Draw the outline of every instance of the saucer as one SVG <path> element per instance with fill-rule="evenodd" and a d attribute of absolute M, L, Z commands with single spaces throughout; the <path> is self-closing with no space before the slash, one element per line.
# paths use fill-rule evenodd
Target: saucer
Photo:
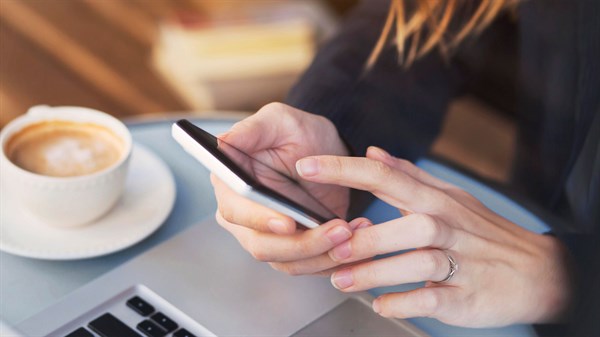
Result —
<path fill-rule="evenodd" d="M 5 184 L 0 184 L 0 250 L 12 254 L 26 257 L 53 260 L 67 260 L 89 258 L 109 254 L 126 248 L 144 239 L 160 227 L 172 210 L 175 199 L 175 181 L 169 168 L 160 158 L 148 149 L 138 144 L 134 145 L 124 192 L 117 204 L 104 216 L 89 224 L 80 227 L 64 228 L 49 226 L 31 215 L 13 202 L 5 190 Z"/>

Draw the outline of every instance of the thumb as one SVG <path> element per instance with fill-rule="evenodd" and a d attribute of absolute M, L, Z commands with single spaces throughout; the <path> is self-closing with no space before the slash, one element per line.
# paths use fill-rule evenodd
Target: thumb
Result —
<path fill-rule="evenodd" d="M 217 138 L 245 152 L 250 153 L 276 147 L 281 140 L 278 130 L 277 120 L 275 120 L 267 114 L 261 112 L 262 110 L 234 124 L 230 130 L 219 135 Z"/>

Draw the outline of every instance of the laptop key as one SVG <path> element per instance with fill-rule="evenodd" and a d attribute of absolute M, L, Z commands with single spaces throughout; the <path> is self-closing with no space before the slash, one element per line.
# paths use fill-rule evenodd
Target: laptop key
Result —
<path fill-rule="evenodd" d="M 65 336 L 66 337 L 94 337 L 94 335 L 83 327 L 80 328 L 72 332 Z"/>
<path fill-rule="evenodd" d="M 161 337 L 165 336 L 168 332 L 163 329 L 156 324 L 149 320 L 145 320 L 143 321 L 137 325 L 137 329 L 143 332 L 146 336 L 151 337 Z"/>
<path fill-rule="evenodd" d="M 178 324 L 160 312 L 158 312 L 151 316 L 151 319 L 159 325 L 168 332 L 172 332 L 178 328 Z"/>
<path fill-rule="evenodd" d="M 134 296 L 126 302 L 127 306 L 135 311 L 139 314 L 143 316 L 147 316 L 154 312 L 154 307 L 139 297 L 138 296 Z"/>
<path fill-rule="evenodd" d="M 185 329 L 181 328 L 181 329 L 174 333 L 173 336 L 174 337 L 197 337 Z"/>
<path fill-rule="evenodd" d="M 101 316 L 90 322 L 88 326 L 90 329 L 102 337 L 142 337 L 140 335 L 116 317 L 109 313 L 106 313 Z"/>

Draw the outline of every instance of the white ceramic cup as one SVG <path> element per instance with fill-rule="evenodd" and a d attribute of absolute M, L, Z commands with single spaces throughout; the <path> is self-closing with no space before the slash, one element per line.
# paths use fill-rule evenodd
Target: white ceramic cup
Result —
<path fill-rule="evenodd" d="M 132 137 L 126 126 L 117 119 L 105 113 L 88 108 L 64 106 L 55 107 L 43 106 L 36 106 L 29 109 L 27 113 L 15 119 L 5 126 L 0 133 L 1 159 L 1 178 L 8 195 L 2 197 L 14 198 L 19 206 L 48 225 L 64 227 L 78 226 L 87 224 L 107 213 L 117 202 L 123 191 L 132 149 Z M 106 168 L 89 174 L 66 177 L 57 177 L 33 173 L 14 164 L 8 157 L 6 151 L 7 142 L 18 132 L 29 126 L 48 121 L 63 121 L 78 124 L 90 124 L 100 126 L 109 130 L 122 141 L 123 146 L 119 159 Z"/>

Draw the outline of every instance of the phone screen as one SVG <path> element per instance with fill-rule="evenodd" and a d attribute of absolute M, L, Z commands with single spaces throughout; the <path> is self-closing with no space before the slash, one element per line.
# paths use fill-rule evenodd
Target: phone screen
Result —
<path fill-rule="evenodd" d="M 340 217 L 330 210 L 306 190 L 302 183 L 289 176 L 256 159 L 233 146 L 217 138 L 186 120 L 181 120 L 176 123 L 215 157 L 224 164 L 234 173 L 257 191 L 310 216 L 322 223 Z"/>

